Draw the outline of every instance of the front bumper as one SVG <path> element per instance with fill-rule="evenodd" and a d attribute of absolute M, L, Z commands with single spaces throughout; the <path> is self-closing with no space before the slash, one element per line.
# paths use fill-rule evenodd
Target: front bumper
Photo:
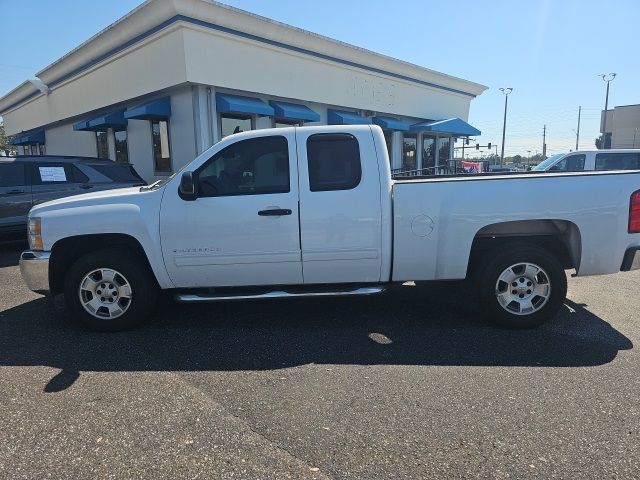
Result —
<path fill-rule="evenodd" d="M 49 284 L 49 262 L 51 253 L 46 251 L 24 251 L 21 255 L 19 264 L 22 276 L 24 281 L 30 290 L 38 293 L 45 294 L 49 293 L 50 289 Z"/>
<path fill-rule="evenodd" d="M 631 247 L 626 251 L 621 268 L 621 271 L 627 271 L 636 270 L 640 269 L 640 247 Z"/>

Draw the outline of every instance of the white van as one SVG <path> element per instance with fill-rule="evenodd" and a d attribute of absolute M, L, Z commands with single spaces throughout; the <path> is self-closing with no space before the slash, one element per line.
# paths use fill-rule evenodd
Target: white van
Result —
<path fill-rule="evenodd" d="M 562 171 L 567 172 L 589 170 L 635 170 L 640 169 L 640 149 L 611 149 L 607 150 L 597 150 L 587 151 L 581 150 L 573 152 L 556 154 L 551 156 L 536 166 L 531 170 L 538 171 Z"/>

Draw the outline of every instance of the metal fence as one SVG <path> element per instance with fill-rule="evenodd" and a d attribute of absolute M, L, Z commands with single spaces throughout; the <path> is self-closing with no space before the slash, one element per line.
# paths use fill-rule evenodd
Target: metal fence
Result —
<path fill-rule="evenodd" d="M 462 160 L 447 160 L 444 164 L 432 167 L 428 167 L 420 169 L 414 169 L 405 167 L 398 169 L 393 169 L 391 173 L 392 177 L 406 177 L 423 176 L 446 175 L 466 174 L 468 173 L 462 166 Z M 488 168 L 488 162 L 484 162 L 486 171 Z"/>

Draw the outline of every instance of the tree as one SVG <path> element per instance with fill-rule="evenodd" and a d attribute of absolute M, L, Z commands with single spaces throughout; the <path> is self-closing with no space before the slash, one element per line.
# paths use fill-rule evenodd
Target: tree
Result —
<path fill-rule="evenodd" d="M 603 136 L 601 135 L 597 138 L 595 140 L 595 145 L 597 149 L 604 149 L 602 148 L 610 149 L 611 147 L 611 135 L 609 132 L 606 136 L 606 140 L 604 148 L 602 145 L 602 140 Z"/>
<path fill-rule="evenodd" d="M 0 152 L 4 152 L 5 155 L 9 155 L 12 149 L 13 148 L 8 145 L 8 141 L 5 133 L 5 129 L 2 121 L 0 119 Z"/>

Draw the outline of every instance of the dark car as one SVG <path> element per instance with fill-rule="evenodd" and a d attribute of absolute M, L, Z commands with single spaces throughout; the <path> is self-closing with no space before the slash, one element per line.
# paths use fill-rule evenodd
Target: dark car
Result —
<path fill-rule="evenodd" d="M 146 185 L 144 181 L 130 164 L 117 163 L 109 160 L 89 157 L 57 156 L 45 155 L 43 156 L 24 156 L 0 157 L 0 234 L 20 234 L 26 231 L 27 215 L 32 206 L 55 199 L 94 191 Z"/>

